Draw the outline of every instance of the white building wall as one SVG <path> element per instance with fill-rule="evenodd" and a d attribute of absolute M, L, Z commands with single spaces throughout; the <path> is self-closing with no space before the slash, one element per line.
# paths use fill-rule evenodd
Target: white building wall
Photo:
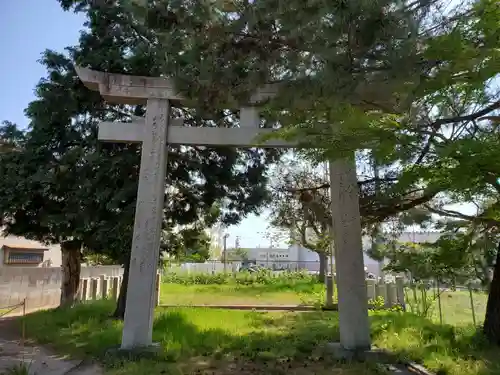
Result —
<path fill-rule="evenodd" d="M 224 228 L 221 223 L 217 223 L 211 228 L 206 230 L 206 232 L 210 238 L 211 244 L 211 250 L 210 259 L 219 259 L 222 255 L 223 251 L 223 244 Z"/>
<path fill-rule="evenodd" d="M 3 257 L 4 255 L 1 249 L 4 245 L 9 246 L 17 247 L 36 248 L 47 248 L 48 250 L 44 252 L 44 262 L 39 266 L 49 263 L 51 267 L 57 267 L 61 266 L 61 252 L 60 245 L 45 245 L 41 243 L 36 241 L 28 240 L 22 237 L 10 236 L 0 237 L 0 267 L 6 266 L 3 262 Z"/>
<path fill-rule="evenodd" d="M 278 267 L 288 263 L 290 268 L 301 269 L 305 269 L 316 272 L 319 271 L 319 255 L 315 252 L 296 244 L 294 244 L 287 249 L 269 248 L 256 248 L 248 249 L 249 260 L 255 261 L 262 266 L 273 267 L 274 263 Z M 435 242 L 440 236 L 440 232 L 403 232 L 398 239 L 399 242 L 413 242 L 417 243 L 428 242 Z M 380 276 L 380 266 L 378 261 L 372 259 L 365 252 L 364 260 L 366 271 L 374 274 Z M 371 248 L 371 237 L 365 236 L 362 240 L 364 252 Z"/>

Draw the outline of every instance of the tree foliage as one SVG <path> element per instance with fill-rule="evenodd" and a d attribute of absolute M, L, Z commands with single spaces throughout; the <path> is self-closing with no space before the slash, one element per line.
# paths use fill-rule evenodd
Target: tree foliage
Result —
<path fill-rule="evenodd" d="M 210 238 L 205 231 L 205 227 L 200 228 L 198 227 L 186 227 L 177 232 L 171 231 L 164 231 L 165 237 L 163 241 L 162 250 L 178 261 L 191 262 L 205 262 L 210 256 L 211 243 Z"/>
<path fill-rule="evenodd" d="M 31 124 L 17 151 L 1 153 L 0 174 L 4 177 L 0 183 L 0 210 L 5 232 L 51 243 L 79 242 L 89 254 L 104 254 L 121 263 L 127 263 L 126 257 L 131 243 L 140 158 L 140 146 L 133 144 L 103 144 L 97 141 L 97 125 L 99 121 L 129 121 L 132 116 L 143 116 L 144 108 L 140 106 L 111 105 L 82 85 L 73 68 L 75 62 L 99 70 L 131 74 L 156 76 L 160 74 L 162 63 L 139 35 L 122 20 L 125 16 L 122 8 L 104 7 L 84 1 L 60 1 L 65 9 L 73 7 L 87 16 L 86 29 L 81 35 L 78 45 L 67 48 L 65 52 L 45 51 L 40 61 L 47 69 L 47 77 L 41 79 L 35 90 L 36 98 L 25 110 Z M 235 224 L 247 213 L 257 211 L 266 198 L 266 178 L 264 173 L 267 163 L 273 160 L 273 153 L 258 149 L 236 150 L 229 148 L 171 147 L 169 151 L 167 176 L 165 184 L 171 188 L 166 190 L 165 229 L 207 222 L 206 217 L 213 217 L 213 207 L 216 202 L 223 207 L 218 218 L 227 224 Z M 176 116 L 184 117 L 190 126 L 212 126 L 212 122 L 200 117 L 196 110 L 180 107 L 174 109 Z M 182 232 L 181 238 L 170 235 L 167 247 L 189 246 L 195 240 L 201 240 L 199 231 L 194 234 L 188 230 Z M 218 113 L 219 124 L 233 124 L 237 119 L 225 117 L 223 113 Z M 8 122 L 2 129 L 2 136 L 10 134 L 12 127 Z"/>
<path fill-rule="evenodd" d="M 270 193 L 272 198 L 268 207 L 270 211 L 270 226 L 273 230 L 274 237 L 281 237 L 288 236 L 287 240 L 292 244 L 298 244 L 317 253 L 320 261 L 319 279 L 323 282 L 327 266 L 327 255 L 331 253 L 331 234 L 332 220 L 330 212 L 330 199 L 327 189 L 318 189 L 311 194 L 310 190 L 311 186 L 322 186 L 326 183 L 324 173 L 322 177 L 318 169 L 292 158 L 284 158 L 276 166 L 271 175 Z M 281 243 L 283 238 L 279 238 Z"/>
<path fill-rule="evenodd" d="M 314 251 L 322 253 L 328 251 L 329 241 L 322 241 L 323 236 L 329 237 L 329 230 L 331 226 L 331 215 L 328 214 L 330 202 L 327 189 L 323 189 L 317 194 L 316 202 L 324 209 L 324 213 L 311 210 L 308 205 L 303 203 L 301 196 L 309 194 L 308 189 L 312 186 L 320 186 L 325 184 L 324 177 L 305 164 L 292 160 L 287 160 L 277 165 L 271 176 L 271 184 L 270 189 L 272 196 L 270 208 L 270 224 L 272 228 L 284 231 L 296 242 Z"/>
<path fill-rule="evenodd" d="M 414 28 L 411 16 L 426 9 L 423 1 L 406 6 L 390 0 L 339 2 L 304 2 L 296 1 L 284 3 L 280 0 L 262 2 L 232 1 L 231 11 L 227 7 L 227 2 L 197 2 L 129 0 L 123 3 L 130 12 L 129 23 L 157 50 L 165 56 L 163 70 L 166 75 L 175 75 L 179 88 L 192 98 L 203 97 L 203 104 L 217 107 L 233 98 L 243 99 L 266 83 L 285 82 L 279 104 L 289 106 L 288 98 L 294 101 L 294 106 L 289 108 L 292 113 L 314 106 L 320 108 L 328 102 L 329 109 L 346 102 L 368 107 L 392 101 L 392 90 L 374 92 L 369 89 L 379 83 L 387 84 L 390 76 L 403 76 L 407 79 L 415 73 L 400 69 L 401 66 L 414 66 L 418 58 L 415 38 L 411 37 Z M 173 53 L 180 45 L 191 46 L 189 53 L 180 55 Z M 149 37 L 152 31 L 158 38 Z"/>
<path fill-rule="evenodd" d="M 436 242 L 430 243 L 406 243 L 390 242 L 378 250 L 389 262 L 385 268 L 390 271 L 408 273 L 414 280 L 438 282 L 451 286 L 462 286 L 471 284 L 475 287 L 488 287 L 491 280 L 491 274 L 497 242 L 487 235 L 478 238 L 476 233 L 448 233 L 442 234 Z"/>

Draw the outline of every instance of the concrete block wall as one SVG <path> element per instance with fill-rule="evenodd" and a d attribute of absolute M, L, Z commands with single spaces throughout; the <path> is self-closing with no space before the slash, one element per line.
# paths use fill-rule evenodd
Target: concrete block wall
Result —
<path fill-rule="evenodd" d="M 60 267 L 44 267 L 40 268 L 26 267 L 2 267 L 0 270 L 0 310 L 10 306 L 22 303 L 26 298 L 26 311 L 34 311 L 42 309 L 52 308 L 58 306 L 60 298 L 62 276 Z M 81 279 L 100 279 L 102 275 L 105 278 L 121 278 L 123 274 L 123 269 L 119 266 L 96 266 L 94 267 L 82 267 L 81 272 Z"/>

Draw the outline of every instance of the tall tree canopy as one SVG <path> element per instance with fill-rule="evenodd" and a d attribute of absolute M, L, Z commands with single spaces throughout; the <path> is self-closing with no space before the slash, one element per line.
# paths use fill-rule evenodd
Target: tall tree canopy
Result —
<path fill-rule="evenodd" d="M 121 8 L 87 6 L 76 9 L 87 15 L 86 30 L 81 34 L 78 46 L 66 48 L 65 53 L 45 50 L 40 61 L 47 67 L 48 76 L 40 80 L 36 88 L 36 99 L 28 105 L 26 114 L 30 121 L 29 128 L 16 151 L 1 153 L 0 173 L 3 177 L 0 183 L 0 211 L 5 232 L 45 242 L 62 244 L 66 278 L 63 287 L 63 303 L 72 303 L 78 286 L 80 257 L 80 249 L 93 253 L 103 253 L 118 261 L 126 263 L 131 240 L 137 188 L 140 153 L 140 146 L 132 144 L 100 144 L 97 139 L 97 125 L 99 121 L 129 120 L 131 115 L 140 116 L 145 113 L 142 107 L 111 105 L 82 85 L 73 68 L 74 62 L 99 70 L 154 76 L 160 74 L 162 64 L 157 55 L 132 28 L 121 22 L 124 14 Z M 170 147 L 166 183 L 165 229 L 201 222 L 208 226 L 217 218 L 228 224 L 235 224 L 247 213 L 257 211 L 266 198 L 266 178 L 264 172 L 274 153 L 258 149 L 238 150 L 228 148 Z M 201 118 L 195 110 L 175 107 L 175 115 L 184 117 L 191 126 L 213 126 L 213 122 Z M 221 112 L 216 119 L 220 125 L 232 126 L 238 120 Z M 2 137 L 13 129 L 8 123 L 2 129 Z M 215 216 L 213 209 L 215 202 L 223 209 Z M 61 1 L 63 7 L 68 8 L 73 2 Z M 166 242 L 167 249 L 175 246 Z"/>
<path fill-rule="evenodd" d="M 207 114 L 235 98 L 244 99 L 256 89 L 267 84 L 277 84 L 281 89 L 263 112 L 268 127 L 278 122 L 280 136 L 298 141 L 300 146 L 313 146 L 303 154 L 322 160 L 345 155 L 355 150 L 371 149 L 370 158 L 375 158 L 380 168 L 380 178 L 363 182 L 364 197 L 372 204 L 365 220 L 374 223 L 429 201 L 450 187 L 457 171 L 457 146 L 470 141 L 468 134 L 480 132 L 486 136 L 494 130 L 489 121 L 499 105 L 495 90 L 489 85 L 498 72 L 498 3 L 493 0 L 481 0 L 457 4 L 453 7 L 441 0 L 393 1 L 389 0 L 324 2 L 280 1 L 232 1 L 199 2 L 126 0 L 112 4 L 125 10 L 122 21 L 140 35 L 150 50 L 161 56 L 161 73 L 174 78 L 180 90 L 196 101 Z M 496 140 L 490 137 L 487 149 L 492 149 Z M 373 199 L 376 184 L 378 199 Z"/>

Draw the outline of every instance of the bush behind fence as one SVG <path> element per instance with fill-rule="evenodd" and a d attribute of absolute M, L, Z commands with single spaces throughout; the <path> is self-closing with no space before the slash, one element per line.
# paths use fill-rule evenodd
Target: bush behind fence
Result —
<path fill-rule="evenodd" d="M 284 284 L 292 285 L 296 282 L 307 283 L 317 283 L 317 276 L 308 273 L 303 271 L 288 271 L 277 273 L 262 271 L 253 273 L 245 272 L 228 273 L 184 272 L 175 271 L 168 269 L 163 272 L 163 281 L 167 283 L 171 283 L 189 285 L 197 284 L 202 285 L 218 285 L 227 284 L 246 285 L 261 284 L 265 285 Z"/>

